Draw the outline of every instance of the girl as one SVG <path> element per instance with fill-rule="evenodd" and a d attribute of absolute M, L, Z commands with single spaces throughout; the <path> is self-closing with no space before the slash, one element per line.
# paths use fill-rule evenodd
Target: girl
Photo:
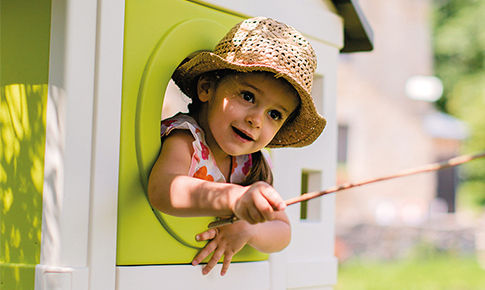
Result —
<path fill-rule="evenodd" d="M 211 258 L 202 271 L 206 275 L 217 263 L 220 258 L 224 256 L 221 276 L 226 273 L 233 255 L 246 244 L 266 253 L 279 251 L 285 248 L 290 240 L 290 224 L 284 211 L 285 203 L 273 187 L 271 170 L 261 152 L 264 147 L 301 147 L 312 143 L 320 134 L 325 126 L 325 119 L 318 114 L 310 94 L 316 63 L 314 51 L 300 33 L 293 28 L 269 18 L 257 17 L 240 22 L 222 39 L 212 52 L 202 52 L 182 64 L 176 70 L 172 78 L 180 89 L 192 99 L 188 114 L 178 114 L 162 122 L 161 133 L 163 142 L 160 154 L 152 170 L 149 181 L 148 193 L 152 205 L 165 213 L 178 216 L 236 216 L 240 222 L 209 230 L 197 235 L 195 239 L 209 242 L 191 262 L 195 266 L 212 253 Z"/>

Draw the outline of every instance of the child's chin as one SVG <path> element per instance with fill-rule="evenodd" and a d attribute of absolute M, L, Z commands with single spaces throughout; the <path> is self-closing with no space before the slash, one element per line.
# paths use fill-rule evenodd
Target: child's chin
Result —
<path fill-rule="evenodd" d="M 227 150 L 224 150 L 228 155 L 235 156 L 245 155 L 250 154 L 255 152 L 257 151 L 250 150 L 246 150 L 235 148 L 227 148 Z"/>

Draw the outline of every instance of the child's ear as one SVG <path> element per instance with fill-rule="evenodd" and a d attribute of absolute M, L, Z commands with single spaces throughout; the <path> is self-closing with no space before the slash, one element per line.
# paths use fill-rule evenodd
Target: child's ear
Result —
<path fill-rule="evenodd" d="M 197 85 L 197 93 L 198 97 L 201 102 L 207 102 L 209 99 L 211 94 L 212 94 L 214 86 L 214 81 L 210 78 L 206 76 L 203 76 L 199 78 Z"/>

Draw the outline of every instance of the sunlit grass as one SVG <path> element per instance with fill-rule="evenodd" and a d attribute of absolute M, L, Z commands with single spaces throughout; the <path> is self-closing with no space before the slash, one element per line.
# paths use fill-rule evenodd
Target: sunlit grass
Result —
<path fill-rule="evenodd" d="M 481 268 L 474 257 L 462 257 L 442 254 L 430 257 L 416 258 L 411 258 L 404 260 L 389 262 L 383 262 L 363 260 L 355 260 L 349 261 L 339 266 L 338 281 L 335 290 L 359 290 L 363 289 L 382 290 L 396 289 L 429 290 L 462 290 L 485 289 L 485 270 Z"/>

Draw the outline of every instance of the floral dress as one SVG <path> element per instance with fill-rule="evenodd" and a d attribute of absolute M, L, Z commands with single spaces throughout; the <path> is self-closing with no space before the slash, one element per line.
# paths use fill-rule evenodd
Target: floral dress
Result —
<path fill-rule="evenodd" d="M 188 175 L 205 180 L 219 182 L 227 182 L 224 176 L 219 169 L 211 152 L 205 140 L 204 132 L 193 118 L 185 114 L 180 113 L 172 117 L 164 120 L 161 122 L 161 135 L 162 141 L 171 131 L 176 129 L 189 130 L 194 138 L 195 139 L 192 144 L 194 151 L 191 159 L 191 163 Z M 251 154 L 246 155 L 232 156 L 232 165 L 229 182 L 238 184 L 244 181 L 247 175 L 249 174 L 252 164 Z"/>

